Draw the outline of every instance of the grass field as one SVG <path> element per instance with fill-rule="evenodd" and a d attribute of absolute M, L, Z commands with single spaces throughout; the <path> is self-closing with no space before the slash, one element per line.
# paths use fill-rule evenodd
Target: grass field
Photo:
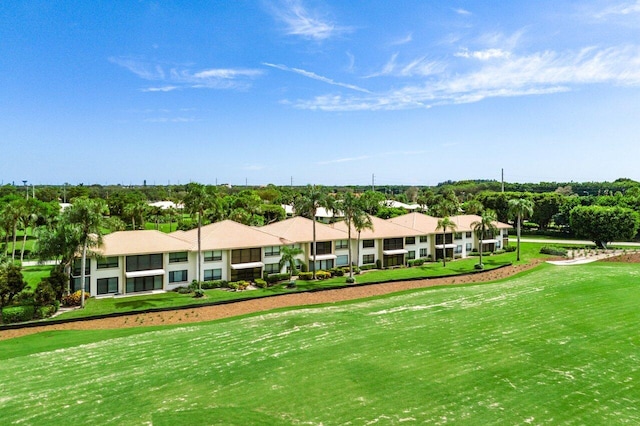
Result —
<path fill-rule="evenodd" d="M 640 320 L 640 268 L 630 264 L 598 263 L 567 267 L 546 265 L 507 281 L 487 284 L 427 289 L 349 303 L 280 311 L 189 326 L 78 332 L 51 332 L 0 342 L 0 416 L 5 424 L 265 424 L 397 424 L 401 423 L 460 424 L 611 424 L 640 422 L 640 362 L 638 324 Z"/>

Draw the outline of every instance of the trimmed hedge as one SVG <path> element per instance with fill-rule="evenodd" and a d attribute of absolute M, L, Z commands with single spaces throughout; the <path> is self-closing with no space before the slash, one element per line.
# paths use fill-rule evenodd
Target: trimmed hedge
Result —
<path fill-rule="evenodd" d="M 408 263 L 409 266 L 421 266 L 425 263 L 425 259 L 421 258 L 417 259 L 409 260 Z"/>
<path fill-rule="evenodd" d="M 549 255 L 566 257 L 567 255 L 567 250 L 561 247 L 548 246 L 544 246 L 540 249 L 540 253 Z"/>
<path fill-rule="evenodd" d="M 289 278 L 289 274 L 285 273 L 274 273 L 272 274 L 267 274 L 264 278 L 267 283 L 272 284 L 276 283 L 280 281 L 288 280 Z"/>
<path fill-rule="evenodd" d="M 2 311 L 2 322 L 6 324 L 13 323 L 24 322 L 29 321 L 33 319 L 35 315 L 35 307 L 32 305 L 24 305 L 20 306 L 5 307 Z"/>

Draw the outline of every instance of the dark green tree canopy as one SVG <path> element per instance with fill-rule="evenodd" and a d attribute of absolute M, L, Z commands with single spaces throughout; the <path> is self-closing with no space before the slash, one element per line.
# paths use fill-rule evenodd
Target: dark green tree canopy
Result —
<path fill-rule="evenodd" d="M 624 241 L 633 239 L 636 235 L 640 224 L 640 217 L 637 212 L 629 209 L 617 207 L 594 206 L 577 206 L 572 209 L 570 213 L 570 224 L 572 229 L 577 237 L 587 239 L 604 248 L 607 243 L 614 241 Z"/>

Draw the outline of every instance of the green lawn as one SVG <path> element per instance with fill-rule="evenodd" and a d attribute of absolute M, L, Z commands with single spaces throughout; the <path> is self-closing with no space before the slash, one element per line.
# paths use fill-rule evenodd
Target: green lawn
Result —
<path fill-rule="evenodd" d="M 637 424 L 640 420 L 640 392 L 638 360 L 640 305 L 638 265 L 596 263 L 569 267 L 545 265 L 513 279 L 490 284 L 432 288 L 354 302 L 272 312 L 194 325 L 101 331 L 51 332 L 0 342 L 0 416 L 6 424 L 240 424 L 396 424 L 400 423 L 457 424 Z"/>
<path fill-rule="evenodd" d="M 49 276 L 53 266 L 45 265 L 39 265 L 35 266 L 25 267 L 22 269 L 23 277 L 28 285 L 29 291 L 33 291 L 41 280 L 41 279 Z"/>

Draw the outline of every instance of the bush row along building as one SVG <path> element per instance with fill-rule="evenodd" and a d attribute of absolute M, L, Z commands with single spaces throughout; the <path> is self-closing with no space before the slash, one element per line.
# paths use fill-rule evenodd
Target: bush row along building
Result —
<path fill-rule="evenodd" d="M 421 258 L 435 260 L 445 255 L 449 258 L 463 258 L 479 248 L 479 241 L 472 229 L 479 216 L 463 215 L 449 217 L 456 225 L 455 232 L 437 230 L 438 219 L 421 213 L 411 213 L 387 220 L 371 217 L 373 228 L 364 230 L 359 234 L 352 228 L 349 242 L 346 222 L 337 222 L 331 225 L 316 223 L 316 251 L 313 250 L 313 225 L 310 219 L 295 217 L 260 227 L 252 227 L 228 220 L 201 227 L 201 276 L 197 278 L 197 229 L 166 234 L 153 230 L 121 231 L 106 235 L 101 246 L 87 260 L 85 290 L 96 296 L 170 290 L 188 284 L 195 279 L 202 280 L 251 281 L 269 274 L 286 272 L 279 267 L 282 246 L 294 246 L 303 250 L 296 260 L 311 270 L 314 261 L 316 271 L 348 266 L 348 252 L 350 244 L 353 263 L 361 267 L 373 267 L 377 264 L 387 268 L 406 264 L 409 260 Z M 508 224 L 496 222 L 498 234 L 484 236 L 483 251 L 492 251 L 508 246 Z M 72 290 L 80 289 L 80 261 L 72 270 Z"/>

